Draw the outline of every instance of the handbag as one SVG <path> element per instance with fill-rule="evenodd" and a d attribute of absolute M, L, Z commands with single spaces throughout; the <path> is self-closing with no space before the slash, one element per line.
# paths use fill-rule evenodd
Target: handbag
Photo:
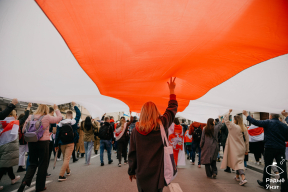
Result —
<path fill-rule="evenodd" d="M 174 158 L 173 151 L 173 147 L 168 144 L 168 140 L 163 126 L 161 122 L 160 125 L 160 129 L 162 140 L 164 147 L 164 178 L 166 182 L 167 186 L 168 185 L 174 180 L 177 175 L 177 169 L 176 164 Z"/>

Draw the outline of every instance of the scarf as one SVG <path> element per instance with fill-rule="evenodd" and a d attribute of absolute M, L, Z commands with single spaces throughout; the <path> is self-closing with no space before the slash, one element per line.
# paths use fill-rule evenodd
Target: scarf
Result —
<path fill-rule="evenodd" d="M 62 124 L 68 124 L 68 123 L 72 125 L 76 124 L 76 120 L 74 119 L 65 119 L 61 121 L 60 121 L 58 125 L 60 127 L 62 127 Z"/>
<path fill-rule="evenodd" d="M 121 137 L 122 137 L 125 132 L 127 125 L 127 123 L 125 123 L 123 128 L 123 130 L 121 125 L 118 129 L 115 130 L 115 136 L 117 142 Z"/>

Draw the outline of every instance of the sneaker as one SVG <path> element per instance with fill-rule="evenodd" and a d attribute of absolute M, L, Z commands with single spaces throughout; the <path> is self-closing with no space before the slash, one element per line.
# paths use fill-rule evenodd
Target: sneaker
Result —
<path fill-rule="evenodd" d="M 187 160 L 189 160 L 189 156 L 187 156 Z"/>
<path fill-rule="evenodd" d="M 14 184 L 19 180 L 20 180 L 20 176 L 16 176 L 15 179 L 11 180 L 11 184 L 13 185 Z"/>
<path fill-rule="evenodd" d="M 198 165 L 198 168 L 201 168 L 201 165 Z"/>
<path fill-rule="evenodd" d="M 128 162 L 126 159 L 124 162 L 124 164 L 125 166 Z"/>
<path fill-rule="evenodd" d="M 0 186 L 0 190 L 3 190 L 3 186 Z"/>
<path fill-rule="evenodd" d="M 213 179 L 216 179 L 217 175 L 214 173 L 212 176 Z"/>
<path fill-rule="evenodd" d="M 255 163 L 258 165 L 260 165 L 260 163 L 258 162 Z"/>
<path fill-rule="evenodd" d="M 104 166 L 104 163 L 101 163 L 101 166 Z"/>
<path fill-rule="evenodd" d="M 192 160 L 189 161 L 192 163 Z"/>
<path fill-rule="evenodd" d="M 71 175 L 71 171 L 68 173 L 66 173 L 66 176 L 70 176 Z"/>
<path fill-rule="evenodd" d="M 279 180 L 280 178 L 280 174 L 275 174 L 275 178 Z"/>
<path fill-rule="evenodd" d="M 257 181 L 257 182 L 260 186 L 265 187 L 264 183 L 262 181 L 258 180 Z"/>
<path fill-rule="evenodd" d="M 240 182 L 240 178 L 237 178 L 235 175 L 234 180 L 237 180 L 235 181 Z"/>
<path fill-rule="evenodd" d="M 232 172 L 236 172 L 236 171 L 232 169 Z"/>
<path fill-rule="evenodd" d="M 47 173 L 46 176 L 46 178 L 48 178 L 52 175 Z"/>
<path fill-rule="evenodd" d="M 61 182 L 66 180 L 67 178 L 64 176 L 59 176 L 58 181 Z"/>
<path fill-rule="evenodd" d="M 121 167 L 121 163 L 118 163 L 118 167 Z"/>
<path fill-rule="evenodd" d="M 112 160 L 111 160 L 107 163 L 110 164 L 114 161 Z"/>
<path fill-rule="evenodd" d="M 26 169 L 21 166 L 19 166 L 17 172 L 17 173 L 26 171 Z"/>
<path fill-rule="evenodd" d="M 73 163 L 78 161 L 78 159 L 76 157 L 74 160 L 73 158 Z"/>
<path fill-rule="evenodd" d="M 57 158 L 57 161 L 61 161 L 61 158 Z"/>
<path fill-rule="evenodd" d="M 240 186 L 244 186 L 248 181 L 245 179 L 243 180 L 239 183 Z"/>
<path fill-rule="evenodd" d="M 231 173 L 231 170 L 229 169 L 225 169 L 224 172 Z"/>

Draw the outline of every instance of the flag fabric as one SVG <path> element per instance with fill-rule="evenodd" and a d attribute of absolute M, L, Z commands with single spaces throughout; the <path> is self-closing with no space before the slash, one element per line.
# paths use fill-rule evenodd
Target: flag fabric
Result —
<path fill-rule="evenodd" d="M 117 142 L 123 135 L 126 129 L 127 123 L 126 124 L 125 122 L 124 127 L 122 130 L 121 125 L 119 128 L 115 129 L 114 133 L 115 131 L 115 138 Z"/>
<path fill-rule="evenodd" d="M 173 152 L 174 158 L 176 165 L 186 165 L 185 159 L 185 155 L 184 142 L 183 130 L 181 125 L 175 125 L 175 123 L 172 123 L 168 130 L 168 139 L 170 146 L 174 147 L 173 148 Z"/>
<path fill-rule="evenodd" d="M 288 160 L 288 142 L 286 142 L 286 160 Z"/>
<path fill-rule="evenodd" d="M 249 141 L 249 142 L 253 142 L 264 141 L 264 129 L 261 127 L 259 127 L 254 125 L 250 125 L 252 126 L 248 127 Z"/>
<path fill-rule="evenodd" d="M 186 130 L 184 137 L 184 143 L 188 143 L 186 142 L 191 143 L 192 143 L 192 135 L 189 135 L 189 130 L 190 129 Z"/>
<path fill-rule="evenodd" d="M 8 120 L 13 118 L 7 118 L 0 122 L 0 132 L 1 130 L 0 137 L 0 168 L 5 167 L 9 167 L 13 166 L 18 165 L 19 157 L 19 148 L 18 137 L 19 121 L 17 120 Z"/>

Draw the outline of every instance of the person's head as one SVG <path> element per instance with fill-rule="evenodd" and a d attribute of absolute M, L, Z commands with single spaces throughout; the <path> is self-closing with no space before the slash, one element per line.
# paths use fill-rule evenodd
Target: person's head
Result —
<path fill-rule="evenodd" d="M 18 120 L 22 119 L 25 115 L 26 114 L 20 114 L 18 118 Z M 18 125 L 21 127 L 23 126 L 25 122 L 24 121 L 22 125 Z"/>
<path fill-rule="evenodd" d="M 207 121 L 207 124 L 205 128 L 205 136 L 212 137 L 214 136 L 214 125 L 215 123 L 213 118 L 209 118 Z"/>
<path fill-rule="evenodd" d="M 176 125 L 180 125 L 179 119 L 178 118 L 174 118 L 174 122 Z"/>
<path fill-rule="evenodd" d="M 219 118 L 215 119 L 215 123 L 219 123 L 219 119 L 217 119 Z"/>
<path fill-rule="evenodd" d="M 90 115 L 89 117 L 88 115 L 85 119 L 85 125 L 84 126 L 87 131 L 89 131 L 92 127 L 92 123 Z"/>
<path fill-rule="evenodd" d="M 66 112 L 66 119 L 73 119 L 73 112 L 69 110 L 69 111 Z"/>
<path fill-rule="evenodd" d="M 37 109 L 34 113 L 34 115 L 39 115 L 43 116 L 44 115 L 48 115 L 49 113 L 49 107 L 47 105 L 41 104 L 40 104 Z"/>
<path fill-rule="evenodd" d="M 53 107 L 49 107 L 49 114 L 52 116 L 54 116 L 54 108 Z"/>
<path fill-rule="evenodd" d="M 115 118 L 112 116 L 110 116 L 110 120 L 113 120 Z"/>
<path fill-rule="evenodd" d="M 109 117 L 105 117 L 104 120 L 106 122 L 110 122 L 110 118 Z"/>
<path fill-rule="evenodd" d="M 234 116 L 234 122 L 235 124 L 240 126 L 241 130 L 241 132 L 243 132 L 247 131 L 247 129 L 244 124 L 243 121 L 242 117 L 238 115 Z"/>
<path fill-rule="evenodd" d="M 159 128 L 159 116 L 161 115 L 157 108 L 157 107 L 153 102 L 149 101 L 150 102 L 146 102 L 142 107 L 140 115 L 139 126 L 139 130 L 142 131 L 148 132 L 152 129 L 157 129 L 158 126 Z"/>
<path fill-rule="evenodd" d="M 269 119 L 279 119 L 280 115 L 279 114 L 271 113 L 270 112 Z"/>
<path fill-rule="evenodd" d="M 16 110 L 12 110 L 8 116 L 9 117 L 14 117 L 15 121 L 17 118 L 17 114 Z"/>
<path fill-rule="evenodd" d="M 125 121 L 125 117 L 123 115 L 120 119 L 120 122 L 123 118 Z"/>

